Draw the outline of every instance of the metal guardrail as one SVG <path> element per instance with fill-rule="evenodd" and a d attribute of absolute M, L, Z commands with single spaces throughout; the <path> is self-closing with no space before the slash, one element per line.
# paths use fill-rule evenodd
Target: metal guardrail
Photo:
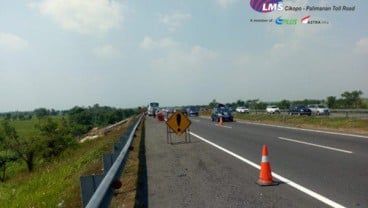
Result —
<path fill-rule="evenodd" d="M 119 179 L 121 175 L 125 165 L 127 159 L 129 148 L 133 140 L 135 132 L 143 117 L 141 114 L 138 119 L 128 127 L 127 131 L 121 136 L 119 142 L 114 145 L 112 154 L 104 154 L 103 157 L 104 173 L 101 175 L 97 175 L 81 176 L 80 179 L 81 186 L 82 206 L 87 208 L 108 207 L 114 194 L 115 190 L 112 185 Z"/>

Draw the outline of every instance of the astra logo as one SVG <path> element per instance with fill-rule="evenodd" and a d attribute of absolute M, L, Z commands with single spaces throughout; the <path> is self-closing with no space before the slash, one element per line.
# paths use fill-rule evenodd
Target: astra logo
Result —
<path fill-rule="evenodd" d="M 284 4 L 283 6 L 282 0 L 251 0 L 250 2 L 250 6 L 256 11 L 264 13 L 275 11 L 280 11 L 284 9 Z"/>
<path fill-rule="evenodd" d="M 304 17 L 301 19 L 302 24 L 303 23 L 304 24 L 308 24 L 309 21 L 311 16 L 309 15 Z"/>

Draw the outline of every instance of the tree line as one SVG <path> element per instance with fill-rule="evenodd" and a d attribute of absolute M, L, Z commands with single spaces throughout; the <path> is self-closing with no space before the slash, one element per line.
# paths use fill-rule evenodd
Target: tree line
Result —
<path fill-rule="evenodd" d="M 293 105 L 300 105 L 319 104 L 323 104 L 333 109 L 363 109 L 368 108 L 367 103 L 364 103 L 364 99 L 362 98 L 363 92 L 360 90 L 355 90 L 350 92 L 346 91 L 342 93 L 340 99 L 335 96 L 329 96 L 325 99 L 311 99 L 297 100 L 291 101 L 286 99 L 276 102 L 263 102 L 258 99 L 254 99 L 245 101 L 240 99 L 235 102 L 229 103 L 224 104 L 230 107 L 235 108 L 239 106 L 243 106 L 247 107 L 251 109 L 265 109 L 269 105 L 275 105 L 282 109 L 289 109 Z M 218 103 L 215 99 L 209 103 L 208 108 L 213 108 Z"/>
<path fill-rule="evenodd" d="M 29 172 L 33 172 L 36 160 L 49 161 L 58 156 L 67 149 L 78 145 L 77 139 L 95 127 L 100 127 L 115 123 L 133 115 L 139 112 L 135 109 L 121 109 L 104 106 L 95 105 L 90 107 L 81 107 L 77 106 L 67 111 L 61 112 L 54 111 L 43 108 L 35 109 L 30 115 L 35 116 L 36 121 L 34 127 L 36 131 L 29 135 L 19 135 L 17 130 L 12 124 L 11 119 L 5 116 L 1 123 L 0 130 L 0 180 L 4 181 L 6 177 L 6 168 L 9 163 L 23 161 L 26 165 Z M 53 115 L 64 115 L 64 116 L 56 117 Z"/>

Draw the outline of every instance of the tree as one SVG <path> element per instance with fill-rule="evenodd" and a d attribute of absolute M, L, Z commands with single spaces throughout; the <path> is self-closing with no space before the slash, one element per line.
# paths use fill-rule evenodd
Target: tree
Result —
<path fill-rule="evenodd" d="M 40 121 L 41 122 L 35 126 L 40 132 L 40 138 L 42 149 L 40 150 L 44 158 L 49 160 L 51 158 L 59 155 L 63 151 L 76 142 L 71 135 L 69 127 L 65 119 L 63 117 L 60 123 L 55 122 L 52 118 L 48 117 Z"/>
<path fill-rule="evenodd" d="M 326 100 L 327 106 L 330 108 L 335 108 L 336 106 L 336 97 L 334 96 L 328 96 Z"/>
<path fill-rule="evenodd" d="M 34 162 L 36 154 L 40 149 L 39 140 L 35 135 L 28 137 L 24 137 L 20 138 L 17 133 L 14 127 L 10 126 L 9 122 L 5 119 L 2 124 L 4 132 L 4 137 L 6 148 L 18 154 L 19 156 L 26 164 L 29 172 L 32 172 L 34 168 Z"/>
<path fill-rule="evenodd" d="M 8 150 L 5 145 L 2 145 L 5 143 L 1 143 L 0 148 L 0 169 L 2 173 L 0 177 L 0 181 L 4 182 L 6 177 L 6 172 L 7 164 L 11 162 L 16 161 L 18 158 L 17 154 L 14 152 Z M 0 138 L 0 143 L 1 141 L 4 138 Z"/>
<path fill-rule="evenodd" d="M 289 109 L 291 105 L 291 102 L 288 100 L 284 100 L 286 99 L 282 100 L 279 104 L 279 108 L 282 109 Z"/>
<path fill-rule="evenodd" d="M 268 104 L 264 102 L 261 102 L 257 103 L 256 107 L 257 105 L 257 109 L 266 109 L 267 105 Z"/>
<path fill-rule="evenodd" d="M 245 102 L 244 101 L 239 99 L 239 100 L 236 101 L 236 105 L 239 106 L 245 106 Z"/>
<path fill-rule="evenodd" d="M 345 91 L 345 92 L 341 94 L 341 98 L 342 97 L 345 104 L 345 107 L 350 108 L 358 108 L 362 106 L 362 98 L 360 96 L 364 93 L 360 90 L 356 90 L 351 92 Z"/>
<path fill-rule="evenodd" d="M 249 100 L 246 102 L 248 107 L 252 109 L 255 109 L 256 110 L 258 102 L 259 102 L 259 99 L 252 99 L 254 100 Z"/>
<path fill-rule="evenodd" d="M 217 103 L 216 99 L 213 99 L 212 102 L 210 102 L 208 106 L 209 106 L 210 110 L 211 109 L 215 107 Z"/>
<path fill-rule="evenodd" d="M 49 115 L 49 111 L 47 109 L 43 108 L 37 108 L 39 109 L 36 109 L 35 108 L 34 113 L 38 119 L 40 119 L 48 115 Z"/>

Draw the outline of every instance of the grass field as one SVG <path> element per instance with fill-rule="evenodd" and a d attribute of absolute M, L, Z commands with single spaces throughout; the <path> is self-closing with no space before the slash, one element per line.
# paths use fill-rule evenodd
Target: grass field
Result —
<path fill-rule="evenodd" d="M 0 203 L 1 207 L 81 207 L 79 179 L 80 175 L 100 174 L 102 166 L 102 161 L 101 157 L 102 153 L 111 151 L 113 142 L 116 141 L 125 129 L 125 128 L 111 131 L 108 135 L 91 141 L 86 142 L 72 149 L 68 149 L 57 159 L 49 163 L 45 163 L 41 166 L 36 168 L 33 173 L 24 172 L 17 175 L 0 184 Z M 31 127 L 35 121 L 31 121 L 28 123 L 22 123 L 17 127 L 26 129 Z M 28 132 L 24 130 L 25 135 Z"/>
<path fill-rule="evenodd" d="M 37 135 L 39 131 L 35 128 L 35 126 L 39 121 L 39 119 L 35 118 L 35 117 L 29 120 L 10 120 L 10 124 L 12 127 L 13 125 L 16 130 L 20 138 L 24 137 L 28 137 L 33 135 Z M 25 163 L 24 162 L 19 160 L 18 162 L 11 163 L 7 165 L 6 176 L 6 178 L 10 178 L 22 172 L 26 172 L 27 171 L 27 167 Z M 51 116 L 52 119 L 56 121 L 60 121 L 62 118 L 62 116 Z M 43 161 L 37 160 L 35 162 L 35 167 L 36 167 L 43 163 Z M 2 123 L 4 119 L 0 117 L 0 124 Z M 1 127 L 0 127 L 1 130 L 3 128 Z"/>
<path fill-rule="evenodd" d="M 271 124 L 283 125 L 297 127 L 316 129 L 337 131 L 353 133 L 362 134 L 368 134 L 368 119 L 356 118 L 343 118 L 320 116 L 295 116 L 281 115 L 273 114 L 275 115 L 265 114 L 240 114 L 234 113 L 234 118 L 252 122 L 266 123 Z M 210 112 L 207 112 L 201 115 L 210 116 Z"/>

